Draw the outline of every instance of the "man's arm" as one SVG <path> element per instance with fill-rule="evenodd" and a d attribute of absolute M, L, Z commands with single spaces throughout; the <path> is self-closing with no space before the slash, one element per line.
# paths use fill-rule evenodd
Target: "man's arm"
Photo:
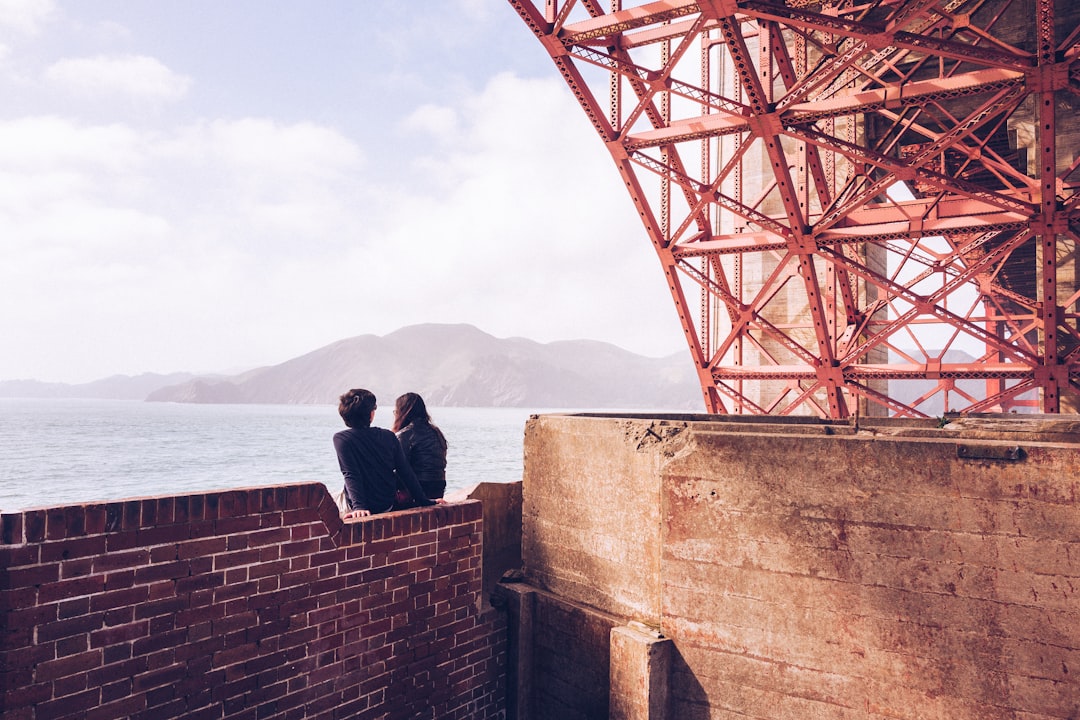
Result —
<path fill-rule="evenodd" d="M 333 440 L 338 459 L 340 469 L 343 475 L 346 492 L 346 499 L 349 511 L 363 511 L 363 514 L 369 514 L 366 501 L 363 484 L 355 469 L 352 465 L 352 454 L 349 450 L 346 438 L 335 435 Z"/>

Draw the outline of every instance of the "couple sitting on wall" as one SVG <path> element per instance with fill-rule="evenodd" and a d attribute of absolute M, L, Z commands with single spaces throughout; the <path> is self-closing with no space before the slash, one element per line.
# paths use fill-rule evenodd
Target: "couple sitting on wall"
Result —
<path fill-rule="evenodd" d="M 396 399 L 393 431 L 372 426 L 376 407 L 376 396 L 366 389 L 353 389 L 340 396 L 339 413 L 348 427 L 334 435 L 333 441 L 344 480 L 344 518 L 348 519 L 412 507 L 432 505 L 442 500 L 446 485 L 445 476 L 447 441 L 438 427 L 432 424 L 423 399 L 417 393 L 407 393 Z"/>

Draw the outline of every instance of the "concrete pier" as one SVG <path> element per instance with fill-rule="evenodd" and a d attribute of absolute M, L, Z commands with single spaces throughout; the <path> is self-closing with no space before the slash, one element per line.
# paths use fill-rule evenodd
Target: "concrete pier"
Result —
<path fill-rule="evenodd" d="M 1064 416 L 971 416 L 949 422 L 864 419 L 861 423 L 764 417 L 549 415 L 530 420 L 526 433 L 523 520 L 524 583 L 513 586 L 514 598 L 529 598 L 530 611 L 518 613 L 518 661 L 529 669 L 517 705 L 518 719 L 613 718 L 938 718 L 942 720 L 1080 717 L 1080 422 Z M 600 679 L 580 668 L 605 668 Z"/>

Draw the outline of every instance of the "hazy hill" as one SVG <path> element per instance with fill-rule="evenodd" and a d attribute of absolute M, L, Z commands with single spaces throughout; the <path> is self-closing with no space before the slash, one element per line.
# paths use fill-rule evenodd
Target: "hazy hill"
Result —
<path fill-rule="evenodd" d="M 386 336 L 364 335 L 340 341 L 275 366 L 256 369 L 237 375 L 145 374 L 134 377 L 120 375 L 76 386 L 27 380 L 0 381 L 0 397 L 122 399 L 198 403 L 333 404 L 344 390 L 362 386 L 374 391 L 385 406 L 404 391 L 419 391 L 432 406 L 492 406 L 550 408 L 610 408 L 704 412 L 700 389 L 687 353 L 657 359 L 640 356 L 603 342 L 584 340 L 541 343 L 522 338 L 496 338 L 470 325 L 425 324 L 403 328 Z M 891 381 L 889 391 L 901 402 L 910 403 L 932 390 L 934 380 Z M 946 412 L 940 392 L 918 407 L 933 417 Z M 974 362 L 974 358 L 961 351 L 949 351 L 942 359 L 947 362 Z M 956 385 L 976 397 L 983 391 L 978 381 L 960 380 Z"/>
<path fill-rule="evenodd" d="M 597 341 L 566 341 L 544 344 L 521 338 L 498 339 L 470 325 L 429 324 L 406 327 L 385 336 L 364 335 L 340 341 L 275 366 L 253 370 L 241 376 L 210 380 L 199 378 L 149 393 L 148 401 L 223 403 L 335 403 L 344 389 L 367 387 L 386 405 L 404 391 L 417 391 L 433 406 L 498 406 L 702 410 L 700 391 L 689 358 L 682 353 L 661 359 L 646 358 Z"/>
<path fill-rule="evenodd" d="M 82 384 L 47 383 L 35 380 L 18 380 L 0 381 L 0 397 L 41 398 L 79 398 L 98 399 L 143 400 L 150 393 L 160 388 L 189 381 L 194 377 L 191 373 L 156 374 L 148 373 L 137 376 L 118 375 Z"/>

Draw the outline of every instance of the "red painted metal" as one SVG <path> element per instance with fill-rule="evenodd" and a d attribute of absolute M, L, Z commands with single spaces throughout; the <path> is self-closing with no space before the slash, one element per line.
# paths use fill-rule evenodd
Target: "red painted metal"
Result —
<path fill-rule="evenodd" d="M 701 381 L 706 408 L 712 412 L 809 414 L 842 419 L 856 413 L 915 417 L 978 411 L 1076 411 L 1080 404 L 1080 289 L 1075 272 L 1080 229 L 1080 5 L 1072 0 L 889 0 L 818 2 L 806 0 L 661 0 L 639 4 L 624 0 L 508 0 L 546 49 L 615 161 L 663 268 Z"/>

